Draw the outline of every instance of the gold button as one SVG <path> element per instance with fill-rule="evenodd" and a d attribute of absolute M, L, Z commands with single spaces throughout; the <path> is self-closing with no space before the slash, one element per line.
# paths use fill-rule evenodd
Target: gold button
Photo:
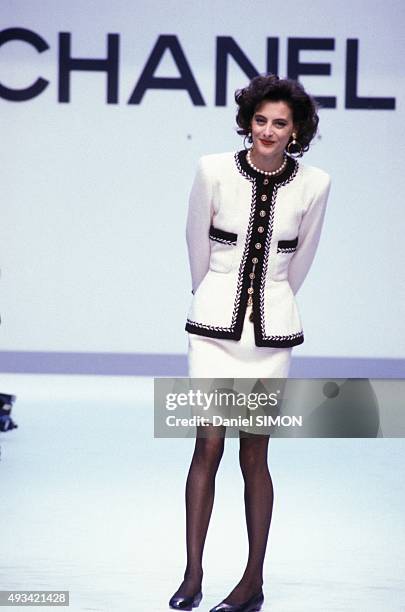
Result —
<path fill-rule="evenodd" d="M 252 263 L 256 264 L 258 263 L 258 259 L 257 257 L 253 257 L 252 259 Z"/>
<path fill-rule="evenodd" d="M 247 291 L 249 295 L 252 295 L 254 291 L 254 289 L 252 288 L 248 288 L 248 291 Z"/>
<path fill-rule="evenodd" d="M 261 197 L 261 199 L 263 202 L 267 201 L 267 195 L 263 194 Z"/>
<path fill-rule="evenodd" d="M 252 271 L 250 274 L 249 272 L 249 277 L 252 279 L 256 278 L 255 277 L 255 275 Z"/>
<path fill-rule="evenodd" d="M 261 249 L 262 246 L 261 243 L 256 243 L 255 246 L 256 249 Z"/>
<path fill-rule="evenodd" d="M 260 213 L 259 213 L 261 217 L 264 217 L 266 215 L 266 211 L 264 210 L 260 210 Z"/>
<path fill-rule="evenodd" d="M 259 226 L 258 228 L 258 232 L 261 233 L 265 232 L 264 231 L 264 227 L 263 226 Z"/>
<path fill-rule="evenodd" d="M 263 182 L 264 185 L 267 185 L 269 183 L 269 179 L 267 178 L 265 178 Z"/>

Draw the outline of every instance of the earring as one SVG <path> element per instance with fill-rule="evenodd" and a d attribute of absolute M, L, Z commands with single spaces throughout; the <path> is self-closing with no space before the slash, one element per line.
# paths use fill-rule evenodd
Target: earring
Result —
<path fill-rule="evenodd" d="M 244 147 L 247 151 L 248 150 L 253 147 L 250 147 L 246 146 L 246 138 L 248 139 L 248 143 L 250 143 L 250 145 L 253 141 L 251 132 L 250 132 L 246 135 L 245 136 L 243 142 Z"/>
<path fill-rule="evenodd" d="M 301 144 L 297 141 L 297 135 L 294 131 L 292 134 L 292 138 L 293 140 L 288 143 L 287 147 L 287 151 L 289 155 L 295 158 L 300 157 L 303 155 L 303 148 Z"/>

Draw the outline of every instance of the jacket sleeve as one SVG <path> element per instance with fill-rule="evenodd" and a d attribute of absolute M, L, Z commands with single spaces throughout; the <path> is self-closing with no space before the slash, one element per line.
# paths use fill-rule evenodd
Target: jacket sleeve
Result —
<path fill-rule="evenodd" d="M 213 214 L 212 199 L 212 185 L 210 181 L 202 158 L 200 158 L 198 164 L 196 173 L 189 197 L 189 204 L 186 228 L 186 237 L 191 275 L 192 283 L 192 293 L 194 294 L 209 269 L 210 251 L 210 246 L 209 231 Z"/>
<path fill-rule="evenodd" d="M 316 195 L 310 204 L 301 221 L 298 236 L 298 246 L 290 262 L 288 272 L 288 277 L 289 283 L 294 294 L 296 294 L 305 279 L 314 259 L 320 237 L 325 214 L 327 201 L 331 184 L 331 179 L 325 172 Z"/>

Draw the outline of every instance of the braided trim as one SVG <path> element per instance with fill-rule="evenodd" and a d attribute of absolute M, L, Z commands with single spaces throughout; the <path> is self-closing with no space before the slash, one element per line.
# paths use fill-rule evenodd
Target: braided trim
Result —
<path fill-rule="evenodd" d="M 209 235 L 209 238 L 214 241 L 228 245 L 233 246 L 237 245 L 236 244 L 236 241 L 233 241 L 220 238 L 214 237 L 211 235 Z"/>
<path fill-rule="evenodd" d="M 277 253 L 289 253 L 294 252 L 296 251 L 296 247 L 292 247 L 284 248 L 278 247 L 277 249 Z"/>
<path fill-rule="evenodd" d="M 193 326 L 204 329 L 215 331 L 232 331 L 232 329 L 228 327 L 218 326 L 208 325 L 193 321 L 187 318 L 187 323 Z"/>
<path fill-rule="evenodd" d="M 252 237 L 253 227 L 256 205 L 256 201 L 257 181 L 247 173 L 243 169 L 240 163 L 238 152 L 236 152 L 234 157 L 237 168 L 241 175 L 245 177 L 252 184 L 251 207 L 248 226 L 246 236 L 244 250 L 238 273 L 238 279 L 236 296 L 232 320 L 232 329 L 235 329 L 241 298 L 241 294 L 244 278 L 244 272 L 250 247 L 251 237 Z"/>

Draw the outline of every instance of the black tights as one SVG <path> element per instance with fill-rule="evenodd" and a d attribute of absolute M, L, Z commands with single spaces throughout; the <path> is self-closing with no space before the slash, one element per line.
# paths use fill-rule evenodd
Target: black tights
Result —
<path fill-rule="evenodd" d="M 263 583 L 263 566 L 273 506 L 273 486 L 267 463 L 269 436 L 249 434 L 240 431 L 240 444 L 239 459 L 245 487 L 244 492 L 245 510 L 249 547 L 248 561 L 243 575 L 240 581 L 224 601 L 232 605 L 241 603 L 259 591 Z M 176 593 L 179 596 L 189 596 L 200 589 L 203 574 L 202 565 L 203 550 L 213 506 L 215 490 L 215 478 L 224 450 L 224 427 L 215 427 L 211 425 L 203 428 L 198 427 L 195 448 L 186 483 L 186 523 L 187 565 L 183 581 Z"/>

